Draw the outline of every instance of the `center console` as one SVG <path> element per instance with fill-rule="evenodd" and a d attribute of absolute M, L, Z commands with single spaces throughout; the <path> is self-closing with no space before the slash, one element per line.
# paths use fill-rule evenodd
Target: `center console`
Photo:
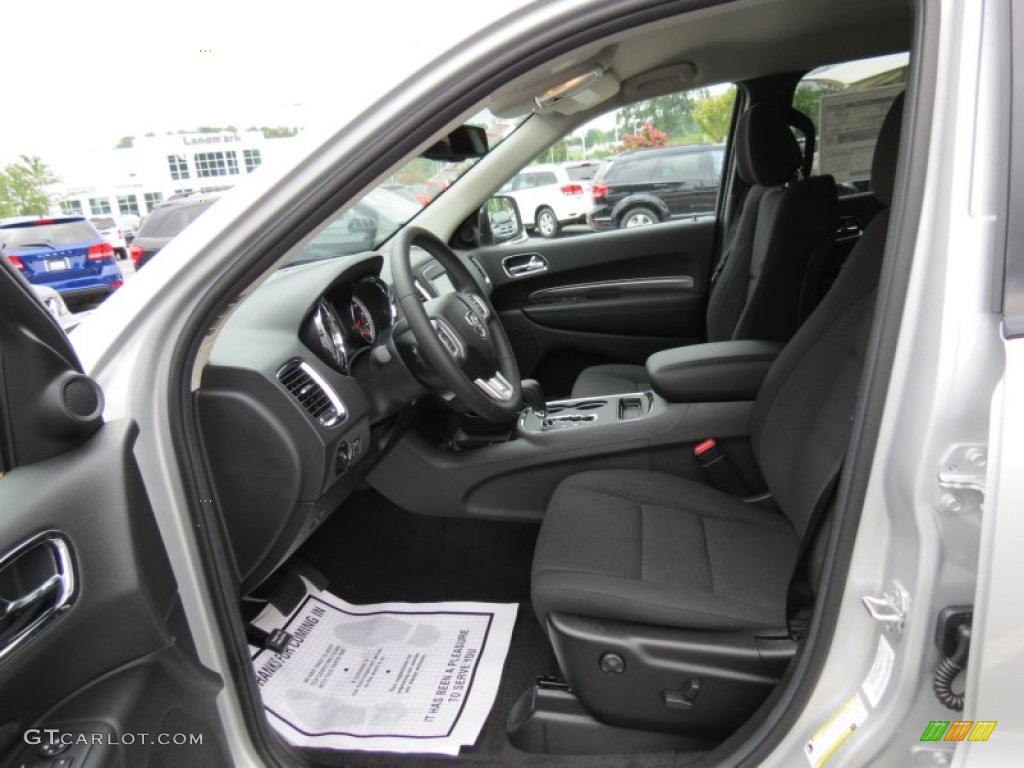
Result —
<path fill-rule="evenodd" d="M 521 413 L 511 433 L 502 434 L 486 444 L 464 450 L 450 450 L 420 431 L 409 430 L 366 480 L 402 508 L 425 514 L 513 520 L 541 520 L 556 486 L 568 475 L 585 471 L 637 468 L 702 478 L 704 473 L 694 460 L 692 446 L 711 437 L 723 442 L 749 439 L 754 398 L 780 346 L 772 343 L 739 341 L 700 345 L 656 354 L 648 360 L 648 375 L 653 387 L 647 391 L 547 402 L 537 381 L 523 381 L 523 393 L 528 405 Z"/>
<path fill-rule="evenodd" d="M 641 419 L 651 415 L 655 397 L 652 391 L 642 393 L 615 395 L 604 397 L 554 401 L 547 404 L 543 412 L 538 413 L 532 409 L 524 410 L 519 420 L 519 430 L 523 433 L 538 433 L 580 428 Z"/>

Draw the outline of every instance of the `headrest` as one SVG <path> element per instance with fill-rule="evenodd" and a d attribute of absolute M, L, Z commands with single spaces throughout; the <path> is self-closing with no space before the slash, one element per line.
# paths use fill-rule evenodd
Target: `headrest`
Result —
<path fill-rule="evenodd" d="M 804 136 L 803 153 L 803 161 L 801 167 L 802 178 L 808 178 L 812 175 L 816 145 L 816 129 L 813 120 L 803 112 L 791 106 L 787 111 L 787 121 L 789 125 L 799 131 Z"/>
<path fill-rule="evenodd" d="M 802 162 L 801 152 L 797 140 L 789 126 L 789 108 L 771 103 L 760 103 L 750 108 L 739 118 L 736 135 L 736 149 L 737 171 L 742 180 L 750 185 L 779 186 L 793 180 Z"/>
<path fill-rule="evenodd" d="M 878 136 L 874 151 L 871 172 L 871 185 L 873 193 L 878 200 L 887 206 L 891 205 L 899 150 L 904 100 L 904 93 L 900 93 L 891 104 Z"/>

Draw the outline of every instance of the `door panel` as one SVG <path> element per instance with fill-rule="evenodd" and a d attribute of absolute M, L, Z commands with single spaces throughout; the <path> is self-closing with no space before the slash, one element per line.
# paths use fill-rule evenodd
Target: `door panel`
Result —
<path fill-rule="evenodd" d="M 538 378 L 552 397 L 567 394 L 577 373 L 588 365 L 610 362 L 642 364 L 650 354 L 665 348 L 694 343 L 704 339 L 707 289 L 711 268 L 716 221 L 711 219 L 689 220 L 627 230 L 565 236 L 552 240 L 531 239 L 528 244 L 496 246 L 479 250 L 475 254 L 494 284 L 492 300 L 507 331 L 523 375 Z M 545 262 L 547 268 L 510 275 L 502 266 L 529 262 L 532 253 Z"/>
<path fill-rule="evenodd" d="M 0 478 L 0 754 L 20 765 L 50 764 L 37 750 L 58 730 L 57 740 L 75 742 L 59 756 L 72 759 L 73 768 L 167 764 L 171 761 L 200 766 L 228 764 L 214 701 L 221 681 L 201 664 L 183 614 L 175 579 L 132 451 L 139 431 L 132 421 L 103 423 L 97 415 L 79 434 L 61 415 L 61 406 L 81 411 L 83 402 L 102 410 L 100 395 L 88 389 L 70 345 L 23 280 L 5 262 L 0 265 L 0 447 L 3 457 Z M 185 732 L 188 744 L 159 744 L 159 734 Z M 124 734 L 146 734 L 150 741 L 120 739 Z M 98 399 L 88 403 L 88 392 Z"/>

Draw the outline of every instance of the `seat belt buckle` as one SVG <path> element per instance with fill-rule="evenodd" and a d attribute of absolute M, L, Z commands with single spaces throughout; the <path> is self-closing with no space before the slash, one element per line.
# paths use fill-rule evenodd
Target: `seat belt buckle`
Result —
<path fill-rule="evenodd" d="M 708 476 L 714 486 L 722 491 L 738 497 L 748 496 L 748 490 L 737 472 L 720 448 L 714 438 L 708 438 L 694 445 L 692 452 L 697 463 Z"/>

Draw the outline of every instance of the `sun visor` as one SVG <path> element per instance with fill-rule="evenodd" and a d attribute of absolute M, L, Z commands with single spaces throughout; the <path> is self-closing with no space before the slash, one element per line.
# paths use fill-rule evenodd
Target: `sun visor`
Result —
<path fill-rule="evenodd" d="M 589 109 L 615 96 L 621 87 L 618 79 L 599 58 L 590 58 L 586 63 L 571 63 L 538 78 L 536 74 L 521 79 L 498 92 L 491 101 L 488 109 L 498 117 L 515 117 L 531 112 L 568 115 Z"/>
<path fill-rule="evenodd" d="M 622 87 L 628 102 L 636 101 L 676 92 L 693 87 L 693 83 L 698 71 L 696 65 L 690 61 L 685 61 L 679 63 L 646 72 L 627 79 Z"/>

